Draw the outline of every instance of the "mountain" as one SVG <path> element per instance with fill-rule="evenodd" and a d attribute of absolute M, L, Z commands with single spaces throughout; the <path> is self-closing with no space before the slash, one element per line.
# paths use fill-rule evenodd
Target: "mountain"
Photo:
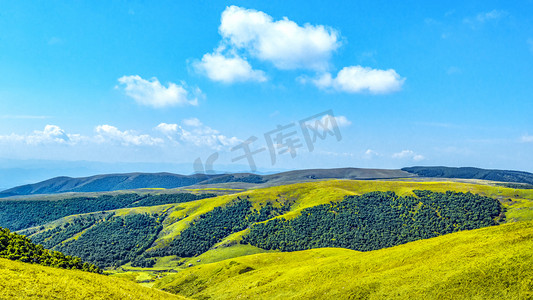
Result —
<path fill-rule="evenodd" d="M 337 169 L 316 169 L 292 171 L 269 175 L 259 175 L 247 173 L 221 174 L 205 174 L 183 175 L 168 173 L 133 173 L 100 175 L 76 178 L 66 177 L 57 177 L 37 183 L 24 185 L 8 189 L 0 193 L 0 197 L 42 194 L 49 194 L 71 192 L 99 192 L 145 188 L 175 188 L 203 184 L 240 183 L 267 186 L 309 181 L 316 179 L 378 179 L 412 177 L 416 175 L 400 170 L 344 168 Z"/>
<path fill-rule="evenodd" d="M 19 195 L 48 194 L 71 192 L 99 192 L 120 190 L 144 188 L 174 188 L 192 185 L 222 175 L 214 175 L 196 174 L 187 176 L 169 173 L 127 173 L 123 174 L 111 174 L 77 178 L 65 177 L 57 177 L 37 183 L 19 186 L 4 191 L 0 193 L 0 197 L 5 197 Z"/>
<path fill-rule="evenodd" d="M 0 198 L 5 197 L 30 195 L 64 193 L 69 192 L 100 192 L 146 188 L 163 188 L 167 189 L 185 187 L 203 188 L 207 185 L 215 185 L 228 188 L 255 188 L 266 187 L 325 179 L 344 179 L 357 180 L 410 178 L 415 177 L 441 178 L 476 179 L 515 183 L 533 184 L 533 174 L 528 172 L 501 170 L 491 170 L 466 167 L 462 168 L 440 167 L 408 167 L 401 169 L 375 169 L 353 168 L 315 169 L 297 170 L 267 175 L 262 175 L 247 173 L 213 174 L 204 174 L 182 175 L 170 173 L 138 173 L 108 174 L 77 178 L 67 177 L 57 177 L 33 184 L 29 184 L 15 187 L 0 192 Z"/>
<path fill-rule="evenodd" d="M 497 170 L 483 169 L 471 167 L 444 167 L 440 166 L 432 167 L 426 167 L 417 166 L 413 167 L 402 168 L 402 170 L 422 177 L 443 178 L 477 179 L 506 182 L 533 184 L 533 174 L 531 173 L 521 171 L 501 170 Z"/>

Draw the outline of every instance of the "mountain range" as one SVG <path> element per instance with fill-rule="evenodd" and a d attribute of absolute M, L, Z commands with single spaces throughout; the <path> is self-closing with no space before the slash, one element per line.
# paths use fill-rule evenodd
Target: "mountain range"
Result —
<path fill-rule="evenodd" d="M 320 179 L 392 179 L 417 177 L 436 178 L 478 179 L 514 183 L 533 184 L 533 173 L 505 170 L 492 170 L 468 167 L 457 168 L 447 167 L 408 167 L 401 169 L 374 169 L 352 168 L 318 169 L 297 170 L 267 175 L 260 175 L 248 173 L 213 174 L 204 174 L 182 175 L 170 173 L 138 173 L 108 174 L 74 178 L 65 176 L 52 178 L 41 182 L 14 187 L 0 192 L 0 198 L 4 197 L 75 192 L 104 192 L 122 190 L 148 188 L 163 188 L 167 189 L 174 188 L 210 185 L 214 184 L 221 185 L 227 185 L 231 187 L 263 187 L 302 182 Z"/>

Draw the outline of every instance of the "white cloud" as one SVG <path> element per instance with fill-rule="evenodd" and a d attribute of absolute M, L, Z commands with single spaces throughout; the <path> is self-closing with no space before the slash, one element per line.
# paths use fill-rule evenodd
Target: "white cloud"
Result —
<path fill-rule="evenodd" d="M 162 123 L 157 126 L 156 129 L 164 133 L 169 139 L 174 140 L 176 138 L 184 142 L 200 147 L 207 147 L 218 150 L 225 146 L 231 146 L 241 142 L 243 142 L 235 137 L 228 137 L 222 134 L 218 131 L 208 126 L 204 125 L 201 121 L 196 118 L 184 119 L 182 124 L 188 128 L 185 128 L 177 124 L 170 124 Z"/>
<path fill-rule="evenodd" d="M 323 70 L 328 67 L 330 56 L 340 45 L 338 32 L 330 28 L 320 25 L 305 24 L 301 26 L 285 17 L 281 20 L 274 21 L 272 17 L 260 11 L 233 6 L 229 6 L 222 14 L 219 30 L 226 44 L 235 49 L 240 49 L 261 60 L 270 62 L 280 69 L 302 69 Z"/>
<path fill-rule="evenodd" d="M 526 143 L 531 142 L 533 142 L 533 136 L 531 135 L 526 134 L 521 137 L 521 141 Z"/>
<path fill-rule="evenodd" d="M 178 105 L 198 105 L 198 100 L 196 96 L 191 97 L 190 92 L 186 90 L 186 87 L 184 83 L 180 85 L 170 82 L 167 87 L 163 86 L 156 77 L 150 80 L 146 80 L 137 75 L 132 75 L 130 76 L 124 76 L 118 79 L 119 83 L 121 84 L 126 95 L 132 98 L 139 104 L 159 108 Z M 196 95 L 201 94 L 201 90 L 197 89 L 192 92 Z"/>
<path fill-rule="evenodd" d="M 155 138 L 145 134 L 138 134 L 134 131 L 129 130 L 121 131 L 116 127 L 109 125 L 98 125 L 95 129 L 97 136 L 95 137 L 97 141 L 102 142 L 115 142 L 122 145 L 129 146 L 127 145 L 144 146 L 151 146 L 161 144 L 165 142 L 160 138 Z"/>
<path fill-rule="evenodd" d="M 400 90 L 405 80 L 394 69 L 385 70 L 373 69 L 368 67 L 356 66 L 348 66 L 339 71 L 336 78 L 332 78 L 331 73 L 325 73 L 317 78 L 310 80 L 318 87 L 324 89 L 331 89 L 344 92 L 353 93 L 360 93 L 368 91 L 373 94 L 381 94 L 395 92 Z"/>
<path fill-rule="evenodd" d="M 80 136 L 75 134 L 68 134 L 58 126 L 54 125 L 46 125 L 42 131 L 36 130 L 32 134 L 24 135 L 13 134 L 9 135 L 0 135 L 0 142 L 17 143 L 21 143 L 30 145 L 49 144 L 71 144 L 77 142 L 80 138 Z"/>
<path fill-rule="evenodd" d="M 367 149 L 364 154 L 364 158 L 367 159 L 371 159 L 375 157 L 379 156 L 381 155 L 377 152 L 371 149 Z"/>
<path fill-rule="evenodd" d="M 177 130 L 179 125 L 175 124 L 160 123 L 155 129 L 163 133 L 168 136 L 169 135 L 174 134 Z"/>
<path fill-rule="evenodd" d="M 411 150 L 403 150 L 403 151 L 396 153 L 395 152 L 392 156 L 392 158 L 399 159 L 411 159 L 415 161 L 420 161 L 425 159 L 425 157 L 419 154 L 418 154 Z"/>
<path fill-rule="evenodd" d="M 352 122 L 348 120 L 345 116 L 338 116 L 334 117 L 336 123 L 338 127 L 346 127 L 350 125 L 351 125 Z M 320 122 L 323 124 L 329 124 L 329 120 L 326 120 L 333 117 L 330 115 L 325 115 L 321 118 Z"/>
<path fill-rule="evenodd" d="M 216 53 L 208 53 L 203 56 L 201 61 L 197 61 L 193 65 L 196 71 L 207 76 L 210 80 L 228 83 L 251 81 L 262 82 L 268 80 L 264 72 L 260 70 L 253 70 L 250 64 L 244 59 L 237 55 L 233 55 L 232 57 L 227 57 L 220 53 L 214 52 Z"/>
<path fill-rule="evenodd" d="M 501 10 L 496 10 L 496 9 L 489 12 L 483 12 L 478 14 L 474 17 L 469 17 L 464 19 L 463 22 L 472 25 L 474 29 L 476 26 L 474 25 L 480 25 L 490 21 L 496 21 L 505 17 L 508 15 L 508 12 Z"/>

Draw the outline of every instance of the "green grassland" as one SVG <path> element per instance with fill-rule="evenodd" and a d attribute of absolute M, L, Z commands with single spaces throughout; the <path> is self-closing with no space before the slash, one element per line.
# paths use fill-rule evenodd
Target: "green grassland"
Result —
<path fill-rule="evenodd" d="M 292 218 L 298 215 L 302 209 L 318 205 L 342 200 L 345 196 L 362 194 L 373 191 L 392 191 L 401 196 L 413 194 L 412 190 L 429 190 L 439 192 L 451 190 L 459 192 L 470 192 L 498 199 L 506 209 L 506 222 L 533 220 L 533 189 L 516 189 L 490 184 L 484 181 L 477 181 L 473 183 L 450 181 L 424 182 L 407 180 L 399 181 L 373 180 L 327 180 L 308 183 L 302 183 L 250 190 L 234 194 L 182 203 L 154 206 L 119 209 L 111 211 L 117 216 L 122 216 L 134 214 L 158 214 L 164 217 L 162 221 L 163 228 L 152 246 L 152 250 L 163 246 L 177 236 L 201 215 L 211 211 L 216 207 L 225 205 L 238 197 L 242 198 L 247 197 L 257 209 L 268 201 L 276 205 L 291 203 L 291 210 L 279 217 Z M 165 260 L 158 259 L 156 265 L 159 269 L 174 268 L 179 260 Z M 230 249 L 236 245 L 244 232 L 235 235 L 238 239 L 232 244 L 225 247 Z M 235 257 L 231 250 L 225 248 L 224 253 L 228 253 L 228 257 Z M 63 224 L 64 220 L 53 222 L 56 224 Z M 47 223 L 45 229 L 53 228 Z M 73 216 L 68 216 L 67 220 L 72 220 Z M 221 247 L 215 246 L 211 251 Z M 34 228 L 33 232 L 40 232 Z M 196 192 L 207 192 L 199 190 Z"/>
<path fill-rule="evenodd" d="M 364 253 L 350 250 L 325 248 L 294 252 L 269 251 L 240 243 L 248 229 L 231 234 L 199 256 L 184 258 L 173 256 L 155 257 L 155 265 L 150 268 L 131 267 L 131 263 L 108 270 L 110 277 L 119 277 L 148 286 L 153 286 L 195 298 L 211 297 L 224 299 L 243 298 L 348 298 L 415 298 L 426 297 L 444 299 L 455 299 L 464 294 L 464 298 L 522 298 L 531 291 L 532 277 L 530 272 L 532 259 L 525 249 L 533 249 L 531 239 L 533 215 L 533 190 L 511 188 L 480 180 L 424 181 L 417 179 L 399 180 L 326 180 L 246 190 L 211 198 L 181 203 L 118 209 L 105 212 L 116 217 L 141 214 L 156 215 L 163 228 L 148 251 L 164 247 L 203 215 L 238 198 L 249 200 L 257 210 L 268 202 L 276 206 L 290 204 L 290 210 L 277 217 L 290 219 L 298 216 L 302 210 L 314 206 L 343 200 L 345 196 L 358 195 L 374 191 L 392 191 L 400 196 L 413 195 L 413 190 L 469 192 L 498 199 L 506 210 L 505 225 L 458 233 Z M 46 230 L 71 222 L 84 214 L 67 217 L 41 226 Z M 206 190 L 196 188 L 195 193 L 212 193 L 214 186 Z M 26 232 L 40 233 L 40 226 Z"/>
<path fill-rule="evenodd" d="M 360 252 L 344 249 L 325 248 L 286 253 L 272 253 L 251 255 L 193 267 L 160 280 L 154 287 L 199 299 L 384 299 L 526 299 L 533 298 L 533 222 L 519 222 L 451 234 L 369 252 Z"/>
<path fill-rule="evenodd" d="M 0 259 L 0 299 L 187 299 L 183 297 L 148 288 L 127 280 L 75 270 L 66 270 L 25 263 L 4 259 Z"/>

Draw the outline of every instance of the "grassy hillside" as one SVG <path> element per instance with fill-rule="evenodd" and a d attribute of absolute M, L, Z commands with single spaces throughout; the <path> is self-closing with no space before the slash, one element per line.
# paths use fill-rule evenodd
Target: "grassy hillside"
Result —
<path fill-rule="evenodd" d="M 0 299 L 148 299 L 186 299 L 186 298 L 169 294 L 161 291 L 144 287 L 132 282 L 122 279 L 80 271 L 72 270 L 66 270 L 30 264 L 2 259 L 0 259 Z"/>
<path fill-rule="evenodd" d="M 239 193 L 183 203 L 120 209 L 112 211 L 115 216 L 123 216 L 141 214 L 160 215 L 162 228 L 151 247 L 149 252 L 166 246 L 203 215 L 210 212 L 216 207 L 226 205 L 238 197 L 248 199 L 257 210 L 268 202 L 276 206 L 283 204 L 290 204 L 290 210 L 279 217 L 290 219 L 297 217 L 303 209 L 322 204 L 341 201 L 345 196 L 362 194 L 373 191 L 392 191 L 401 196 L 414 195 L 412 190 L 428 190 L 440 192 L 451 190 L 461 192 L 470 192 L 494 198 L 501 201 L 506 210 L 505 214 L 508 222 L 523 220 L 533 220 L 533 190 L 523 189 L 515 189 L 499 186 L 488 185 L 485 181 L 481 183 L 439 182 L 392 181 L 375 180 L 371 181 L 346 180 L 329 180 L 272 187 L 245 191 Z M 223 247 L 216 245 L 205 253 L 205 257 L 216 257 L 216 260 L 237 256 L 241 253 L 245 254 L 263 252 L 257 248 L 249 249 L 235 249 L 242 237 L 243 232 L 238 232 L 234 241 Z M 194 265 L 205 263 L 203 261 L 197 262 L 196 259 L 185 259 L 174 257 L 161 257 L 156 260 L 154 268 L 159 270 L 173 268 L 184 269 L 190 262 Z M 59 226 L 65 227 L 65 223 L 72 223 L 78 218 L 83 218 L 84 214 L 77 217 L 68 217 L 43 226 L 45 230 L 53 230 Z M 43 232 L 40 226 L 24 232 L 31 237 Z M 79 233 L 74 233 L 69 237 L 63 238 L 79 238 Z M 57 232 L 62 235 L 63 228 Z"/>
<path fill-rule="evenodd" d="M 272 253 L 251 255 L 190 268 L 165 278 L 158 282 L 155 287 L 199 299 L 311 299 L 520 299 L 527 299 L 533 296 L 533 222 L 519 222 L 509 224 L 456 233 L 370 252 L 360 252 L 343 249 L 326 248 L 287 253 Z"/>
<path fill-rule="evenodd" d="M 531 248 L 531 223 L 523 222 L 455 234 L 365 253 L 342 249 L 324 248 L 283 254 L 277 250 L 267 250 L 239 243 L 251 230 L 234 223 L 229 236 L 217 236 L 204 253 L 193 257 L 180 257 L 163 252 L 153 257 L 149 254 L 167 246 L 194 224 L 198 224 L 219 207 L 245 200 L 258 211 L 269 205 L 275 208 L 271 217 L 292 220 L 298 217 L 303 210 L 323 204 L 338 203 L 348 196 L 360 195 L 374 191 L 391 191 L 400 196 L 414 196 L 414 190 L 470 192 L 500 200 L 505 209 L 506 222 L 533 220 L 533 189 L 515 189 L 484 181 L 458 182 L 449 181 L 427 182 L 406 179 L 401 181 L 379 180 L 327 180 L 240 191 L 227 195 L 181 203 L 123 208 L 90 214 L 73 215 L 24 231 L 30 238 L 41 236 L 46 242 L 60 241 L 59 248 L 67 244 L 91 244 L 102 227 L 129 216 L 146 215 L 157 219 L 157 224 L 162 228 L 157 235 L 149 237 L 150 248 L 124 265 L 111 271 L 113 277 L 122 277 L 149 286 L 153 285 L 196 298 L 207 296 L 217 298 L 257 298 L 259 294 L 265 298 L 358 297 L 370 293 L 378 298 L 397 296 L 405 298 L 427 295 L 437 298 L 446 297 L 437 291 L 460 289 L 462 280 L 475 281 L 466 285 L 481 289 L 485 288 L 478 278 L 485 278 L 500 297 L 517 297 L 516 291 L 529 291 L 531 284 L 526 281 L 531 277 L 528 270 L 522 270 L 523 265 L 530 269 L 531 257 L 526 256 L 525 246 Z M 118 237 L 121 242 L 105 248 L 122 252 L 126 234 Z M 505 244 L 518 246 L 504 257 L 502 253 Z M 498 280 L 513 279 L 505 281 L 508 286 L 499 285 Z M 195 193 L 211 192 L 199 189 Z M 132 239 L 134 246 L 142 244 Z M 524 237 L 524 243 L 519 240 L 520 234 Z M 400 286 L 397 290 L 392 288 L 395 284 Z M 476 296 L 471 290 L 467 295 Z M 478 295 L 481 300 L 486 295 Z M 517 279 L 519 275 L 526 279 Z M 154 264 L 143 264 L 148 261 Z"/>

